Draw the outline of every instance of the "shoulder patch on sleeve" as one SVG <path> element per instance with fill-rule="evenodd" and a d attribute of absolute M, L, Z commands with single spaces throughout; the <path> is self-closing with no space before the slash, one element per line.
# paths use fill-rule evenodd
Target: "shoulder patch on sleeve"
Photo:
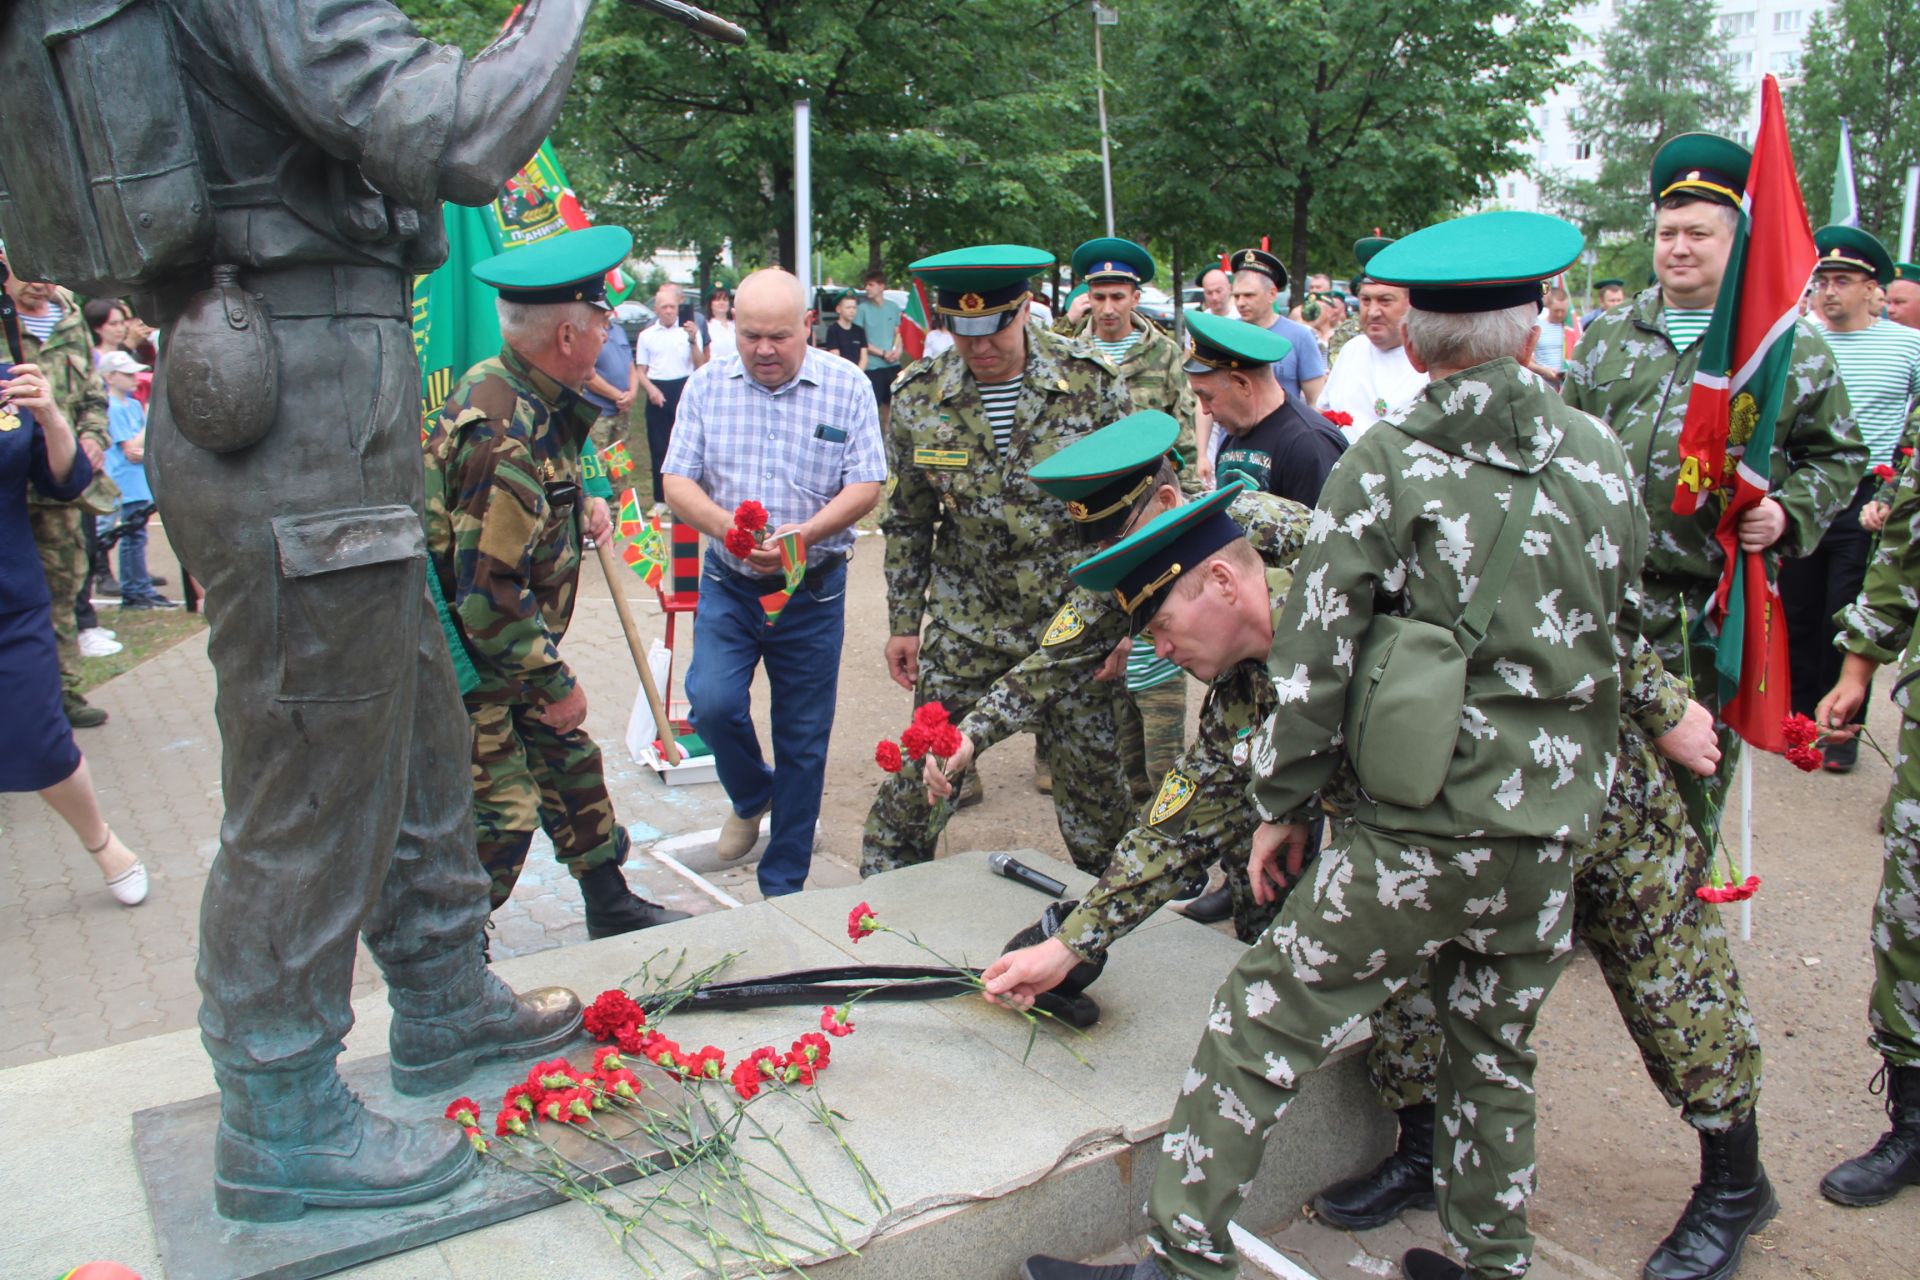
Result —
<path fill-rule="evenodd" d="M 1162 786 L 1149 811 L 1148 825 L 1158 825 L 1182 810 L 1190 803 L 1197 791 L 1196 783 L 1185 774 L 1176 770 L 1165 775 Z"/>
<path fill-rule="evenodd" d="M 1082 634 L 1086 628 L 1085 620 L 1075 606 L 1070 602 L 1063 605 L 1045 630 L 1041 641 L 1042 647 L 1052 647 L 1066 642 Z"/>

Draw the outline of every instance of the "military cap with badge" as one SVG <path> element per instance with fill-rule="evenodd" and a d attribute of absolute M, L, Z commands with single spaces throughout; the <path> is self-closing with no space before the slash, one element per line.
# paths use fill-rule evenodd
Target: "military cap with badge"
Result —
<path fill-rule="evenodd" d="M 1075 566 L 1069 573 L 1075 584 L 1097 593 L 1111 593 L 1129 620 L 1130 631 L 1137 636 L 1149 626 L 1168 598 L 1169 590 L 1182 574 L 1199 567 L 1223 547 L 1245 536 L 1245 530 L 1225 512 L 1247 483 L 1238 475 L 1207 496 L 1162 513 L 1137 532 Z"/>
<path fill-rule="evenodd" d="M 1276 255 L 1262 248 L 1245 248 L 1234 252 L 1230 259 L 1232 272 L 1250 271 L 1266 276 L 1271 280 L 1276 291 L 1286 291 L 1290 277 L 1284 265 Z"/>
<path fill-rule="evenodd" d="M 1739 144 L 1718 135 L 1696 132 L 1677 135 L 1662 145 L 1656 153 L 1650 169 L 1650 195 L 1656 204 L 1671 197 L 1684 196 L 1740 208 L 1752 158 L 1750 152 Z"/>
<path fill-rule="evenodd" d="M 1361 287 L 1369 277 L 1366 270 L 1368 264 L 1379 251 L 1394 242 L 1394 238 L 1376 234 L 1355 240 L 1353 247 L 1353 253 L 1359 270 L 1350 280 L 1350 292 L 1357 296 Z"/>
<path fill-rule="evenodd" d="M 909 272 L 934 288 L 934 309 L 947 319 L 947 327 L 954 336 L 985 337 L 1024 319 L 1031 294 L 1030 277 L 1055 266 L 1054 254 L 1028 246 L 997 244 L 953 250 L 917 260 L 909 265 Z"/>
<path fill-rule="evenodd" d="M 1818 258 L 1815 268 L 1816 273 L 1831 270 L 1858 271 L 1871 277 L 1884 287 L 1898 278 L 1896 265 L 1888 251 L 1878 238 L 1859 228 L 1842 225 L 1828 225 L 1818 229 L 1814 234 Z"/>
<path fill-rule="evenodd" d="M 1076 441 L 1036 464 L 1028 473 L 1037 486 L 1064 502 L 1085 543 L 1108 541 L 1121 530 L 1141 499 L 1151 493 L 1162 462 L 1173 454 L 1176 467 L 1181 465 L 1174 447 L 1179 433 L 1179 421 L 1166 413 L 1151 410 L 1135 412 Z"/>
<path fill-rule="evenodd" d="M 1087 241 L 1076 248 L 1071 259 L 1072 270 L 1077 279 L 1087 285 L 1102 281 L 1117 280 L 1128 282 L 1137 286 L 1153 281 L 1156 271 L 1154 259 L 1143 247 L 1129 240 L 1111 237 L 1103 237 Z"/>
<path fill-rule="evenodd" d="M 522 248 L 514 249 L 476 263 L 471 270 L 477 279 L 496 288 L 503 300 L 524 305 L 543 305 L 583 301 L 604 310 L 612 309 L 606 298 L 606 273 L 623 262 L 632 249 L 633 237 L 626 228 L 615 226 L 599 226 L 559 234 Z"/>
<path fill-rule="evenodd" d="M 1920 282 L 1920 263 L 1910 262 L 1900 262 L 1894 264 L 1894 279 L 1911 282 Z"/>
<path fill-rule="evenodd" d="M 1292 345 L 1287 339 L 1272 331 L 1236 318 L 1222 317 L 1198 310 L 1185 316 L 1189 338 L 1185 372 L 1191 374 L 1263 368 L 1283 360 L 1292 350 Z"/>

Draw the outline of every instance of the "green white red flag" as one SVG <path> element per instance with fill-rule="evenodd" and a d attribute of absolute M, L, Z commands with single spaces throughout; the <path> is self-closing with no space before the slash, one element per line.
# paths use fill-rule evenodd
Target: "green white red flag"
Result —
<path fill-rule="evenodd" d="M 921 281 L 915 276 L 911 281 L 908 303 L 901 320 L 898 335 L 904 353 L 913 361 L 923 357 L 926 338 L 931 326 L 929 322 L 930 310 Z"/>
<path fill-rule="evenodd" d="M 1723 719 L 1750 744 L 1769 751 L 1785 751 L 1782 725 L 1790 709 L 1786 625 L 1781 600 L 1761 553 L 1742 553 L 1736 533 L 1741 517 L 1768 496 L 1775 425 L 1789 379 L 1799 301 L 1818 256 L 1794 166 L 1777 81 L 1769 74 L 1763 82 L 1761 117 L 1738 228 L 1711 321 L 1704 335 L 1680 441 L 1681 467 L 1672 506 L 1677 515 L 1694 515 L 1718 494 L 1723 504 L 1715 535 L 1725 554 L 1725 567 L 1706 621 L 1717 629 L 1716 660 Z"/>

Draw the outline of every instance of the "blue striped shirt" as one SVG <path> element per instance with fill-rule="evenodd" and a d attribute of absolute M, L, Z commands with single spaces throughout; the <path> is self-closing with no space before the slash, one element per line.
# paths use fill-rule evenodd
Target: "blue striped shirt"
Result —
<path fill-rule="evenodd" d="M 769 513 L 769 531 L 811 519 L 849 484 L 884 481 L 888 473 L 875 398 L 869 378 L 851 363 L 810 346 L 795 378 L 778 388 L 767 388 L 749 376 L 739 355 L 710 361 L 692 375 L 682 396 L 662 470 L 694 480 L 719 505 L 730 512 L 747 499 L 761 502 Z M 848 553 L 855 538 L 851 527 L 807 549 L 810 564 Z M 737 572 L 753 577 L 745 562 L 724 557 Z"/>

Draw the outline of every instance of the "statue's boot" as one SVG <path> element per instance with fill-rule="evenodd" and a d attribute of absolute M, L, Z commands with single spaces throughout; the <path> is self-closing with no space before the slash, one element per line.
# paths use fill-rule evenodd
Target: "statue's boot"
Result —
<path fill-rule="evenodd" d="M 1384 1225 L 1406 1209 L 1432 1209 L 1435 1204 L 1433 1158 L 1436 1110 L 1434 1104 L 1424 1103 L 1398 1109 L 1399 1138 L 1396 1150 L 1370 1171 L 1327 1188 L 1312 1201 L 1316 1215 L 1338 1227 L 1353 1230 L 1368 1230 Z"/>
<path fill-rule="evenodd" d="M 391 1078 L 396 1091 L 413 1097 L 459 1087 L 480 1064 L 507 1059 L 533 1060 L 559 1048 L 578 1036 L 583 1011 L 577 995 L 562 987 L 544 987 L 519 996 L 486 968 L 480 947 L 465 944 L 432 959 L 385 966 L 393 1017 L 390 1027 Z"/>
<path fill-rule="evenodd" d="M 1776 1217 L 1780 1204 L 1760 1160 L 1756 1119 L 1750 1117 L 1725 1132 L 1699 1132 L 1700 1178 L 1682 1216 L 1643 1267 L 1643 1280 L 1726 1280 L 1737 1271 L 1746 1239 Z"/>
<path fill-rule="evenodd" d="M 1827 1174 L 1820 1184 L 1821 1193 L 1829 1200 L 1842 1205 L 1860 1207 L 1883 1204 L 1908 1186 L 1920 1184 L 1920 1065 L 1901 1066 L 1887 1061 L 1873 1083 L 1875 1093 L 1884 1086 L 1891 1127 L 1868 1152 L 1841 1163 Z"/>
<path fill-rule="evenodd" d="M 221 1118 L 215 1150 L 215 1205 L 228 1218 L 259 1222 L 287 1221 L 300 1217 L 308 1207 L 358 1209 L 408 1204 L 440 1197 L 461 1183 L 475 1168 L 475 1152 L 458 1128 L 442 1121 L 408 1126 L 369 1109 L 347 1088 L 331 1062 L 296 1072 L 217 1072 L 221 1087 Z"/>

